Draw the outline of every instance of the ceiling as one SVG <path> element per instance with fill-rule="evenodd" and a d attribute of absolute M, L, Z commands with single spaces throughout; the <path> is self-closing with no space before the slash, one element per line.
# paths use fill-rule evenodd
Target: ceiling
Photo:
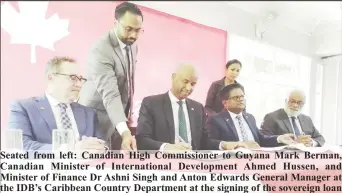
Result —
<path fill-rule="evenodd" d="M 260 18 L 267 18 L 271 12 L 272 13 L 277 16 L 274 21 L 278 24 L 285 26 L 298 32 L 303 34 L 310 35 L 321 35 L 333 32 L 341 29 L 342 17 L 342 3 L 338 1 L 330 2 L 327 1 L 323 2 L 307 2 L 303 1 L 291 2 L 276 1 L 262 2 L 243 2 L 231 1 L 226 3 L 230 5 L 255 15 Z"/>

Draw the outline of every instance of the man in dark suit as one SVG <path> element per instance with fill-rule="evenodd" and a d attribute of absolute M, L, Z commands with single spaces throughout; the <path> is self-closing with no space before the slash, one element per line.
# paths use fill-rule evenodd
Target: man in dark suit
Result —
<path fill-rule="evenodd" d="M 323 146 L 325 142 L 324 138 L 315 127 L 310 117 L 300 113 L 305 103 L 306 98 L 304 92 L 300 90 L 292 90 L 285 101 L 285 106 L 283 109 L 279 109 L 273 112 L 266 114 L 262 123 L 261 128 L 262 128 L 261 132 L 267 135 L 279 135 L 287 133 L 292 133 L 298 137 L 298 141 L 309 147 Z"/>
<path fill-rule="evenodd" d="M 244 113 L 243 111 L 245 108 L 245 94 L 241 85 L 239 84 L 231 84 L 223 88 L 220 93 L 220 96 L 226 110 L 213 116 L 208 118 L 208 120 L 206 124 L 206 128 L 209 132 L 209 136 L 211 139 L 229 141 L 241 141 L 251 148 L 266 147 L 273 147 L 278 146 L 281 144 L 290 144 L 294 143 L 293 136 L 292 134 L 288 134 L 277 136 L 266 136 L 260 133 L 259 129 L 256 125 L 256 121 L 253 115 L 248 113 Z"/>
<path fill-rule="evenodd" d="M 234 143 L 222 142 L 222 140 L 209 140 L 207 133 L 204 129 L 204 125 L 206 120 L 206 116 L 203 105 L 198 102 L 187 98 L 192 93 L 197 81 L 197 75 L 193 66 L 189 65 L 181 65 L 176 72 L 172 74 L 172 86 L 171 90 L 164 94 L 145 97 L 142 102 L 138 121 L 136 138 L 138 149 L 143 150 L 158 150 L 162 151 L 183 150 L 200 150 L 209 149 L 213 150 L 224 149 L 232 149 L 239 146 L 239 143 Z"/>
<path fill-rule="evenodd" d="M 63 130 L 69 130 L 74 136 L 72 144 L 76 144 L 76 150 L 87 150 L 104 152 L 105 146 L 104 136 L 100 132 L 99 126 L 95 110 L 84 106 L 74 102 L 78 98 L 79 90 L 86 80 L 80 75 L 78 66 L 73 59 L 65 57 L 55 57 L 48 62 L 46 69 L 46 77 L 48 82 L 48 86 L 44 95 L 40 97 L 34 97 L 15 101 L 11 104 L 8 125 L 9 129 L 21 129 L 23 136 L 23 145 L 25 150 L 52 150 L 52 132 L 54 129 Z"/>
<path fill-rule="evenodd" d="M 124 2 L 117 6 L 115 10 L 115 28 L 111 30 L 98 40 L 92 50 L 87 64 L 86 73 L 87 82 L 82 89 L 80 95 L 79 103 L 92 108 L 96 109 L 99 121 L 102 128 L 108 139 L 111 139 L 111 148 L 116 150 L 121 149 L 129 150 L 136 149 L 136 143 L 134 137 L 132 137 L 128 124 L 130 122 L 131 110 L 133 105 L 134 81 L 137 47 L 135 43 L 143 29 L 142 28 L 143 16 L 141 10 L 134 4 L 128 2 Z"/>

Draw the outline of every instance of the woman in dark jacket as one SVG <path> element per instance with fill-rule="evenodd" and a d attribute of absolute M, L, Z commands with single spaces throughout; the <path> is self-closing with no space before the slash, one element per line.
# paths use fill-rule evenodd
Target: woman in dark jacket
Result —
<path fill-rule="evenodd" d="M 228 61 L 225 68 L 226 69 L 225 73 L 225 77 L 212 83 L 207 94 L 205 109 L 208 116 L 210 116 L 220 112 L 224 109 L 224 107 L 220 98 L 219 93 L 222 88 L 228 85 L 233 84 L 239 84 L 236 80 L 240 73 L 240 71 L 242 67 L 241 62 L 235 59 Z"/>

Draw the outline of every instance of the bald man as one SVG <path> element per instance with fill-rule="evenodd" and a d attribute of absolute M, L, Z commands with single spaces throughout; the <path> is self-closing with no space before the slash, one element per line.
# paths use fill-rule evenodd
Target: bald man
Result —
<path fill-rule="evenodd" d="M 323 146 L 325 142 L 324 138 L 318 131 L 315 127 L 310 117 L 305 115 L 301 113 L 302 109 L 305 104 L 306 97 L 303 91 L 299 90 L 292 90 L 289 94 L 285 100 L 285 104 L 284 108 L 275 111 L 267 114 L 266 115 L 261 126 L 261 132 L 266 135 L 281 135 L 287 133 L 292 133 L 297 136 L 306 136 L 306 138 L 299 137 L 299 138 L 303 144 L 310 147 Z"/>
<path fill-rule="evenodd" d="M 172 74 L 172 86 L 170 90 L 163 94 L 156 95 L 145 97 L 142 102 L 139 115 L 136 133 L 137 148 L 140 150 L 157 150 L 162 151 L 185 150 L 226 150 L 244 146 L 239 143 L 233 142 L 225 142 L 209 139 L 207 133 L 204 129 L 206 118 L 203 105 L 198 102 L 187 98 L 192 92 L 198 80 L 198 75 L 193 65 L 183 64 Z"/>

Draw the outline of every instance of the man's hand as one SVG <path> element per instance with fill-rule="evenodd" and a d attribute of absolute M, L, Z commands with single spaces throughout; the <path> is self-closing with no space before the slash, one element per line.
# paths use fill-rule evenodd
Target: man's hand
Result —
<path fill-rule="evenodd" d="M 102 140 L 95 137 L 90 137 L 82 136 L 82 138 L 81 140 L 76 142 L 75 146 L 75 150 L 78 151 L 87 151 L 93 153 L 104 153 L 105 151 L 105 141 Z"/>
<path fill-rule="evenodd" d="M 248 148 L 248 147 L 245 143 L 239 142 L 222 142 L 222 149 L 225 150 L 233 150 L 239 148 Z"/>
<path fill-rule="evenodd" d="M 260 146 L 257 142 L 253 141 L 246 141 L 242 143 L 246 144 L 247 148 L 250 149 L 256 149 L 260 148 Z"/>
<path fill-rule="evenodd" d="M 191 145 L 190 145 L 186 143 L 180 142 L 181 143 L 173 144 L 168 144 L 164 146 L 163 152 L 172 153 L 178 152 L 181 151 L 188 151 L 192 149 Z"/>
<path fill-rule="evenodd" d="M 132 136 L 130 131 L 128 130 L 124 132 L 123 132 L 121 136 L 122 138 L 122 142 L 121 149 L 123 150 L 132 151 L 132 150 L 136 151 L 137 149 L 136 145 L 136 141 L 134 137 Z"/>
<path fill-rule="evenodd" d="M 296 140 L 296 142 L 304 144 L 306 147 L 312 147 L 313 145 L 313 141 L 310 135 L 300 135 L 302 136 L 298 136 Z"/>
<path fill-rule="evenodd" d="M 293 134 L 289 133 L 290 134 L 286 134 L 278 136 L 277 140 L 280 144 L 281 143 L 288 145 L 295 144 L 296 142 L 294 140 L 295 136 Z"/>

